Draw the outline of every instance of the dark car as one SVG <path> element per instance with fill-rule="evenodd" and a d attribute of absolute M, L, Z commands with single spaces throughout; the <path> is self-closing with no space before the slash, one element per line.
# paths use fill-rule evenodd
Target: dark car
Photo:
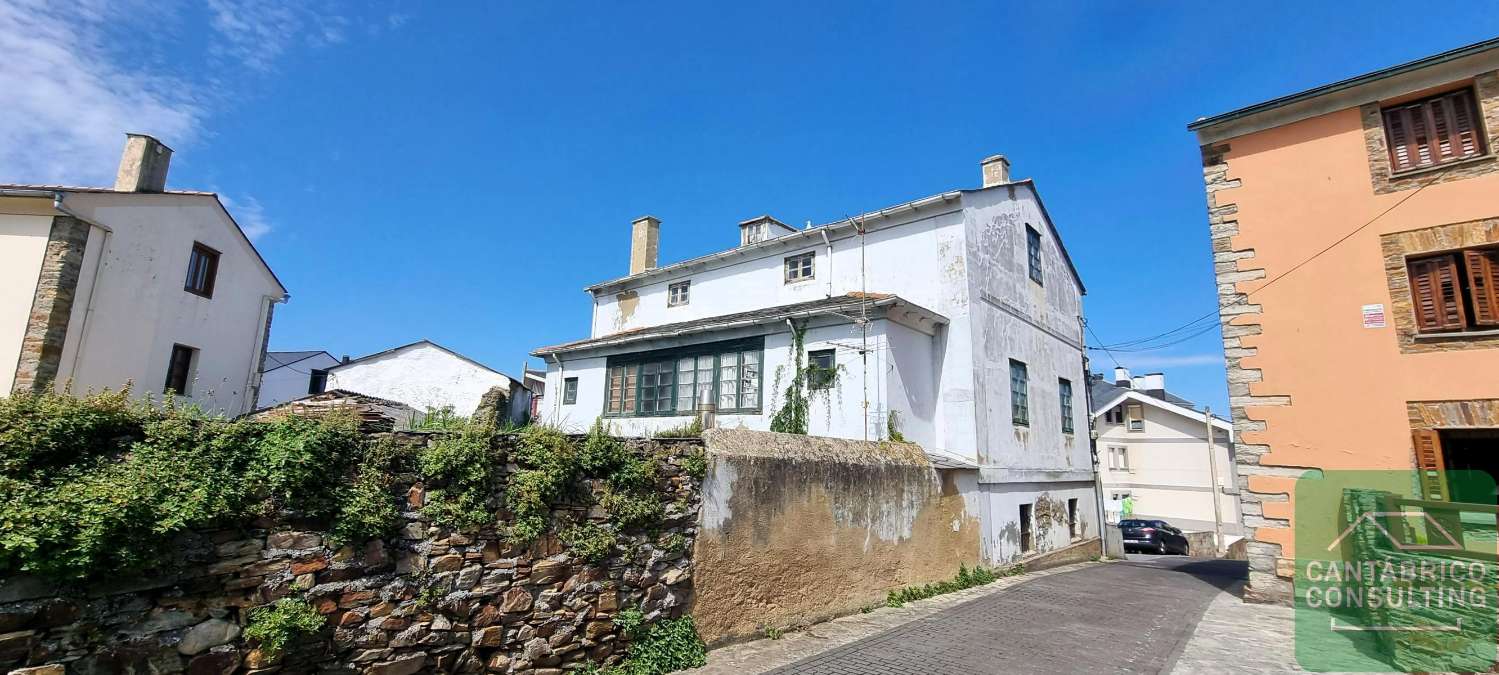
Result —
<path fill-rule="evenodd" d="M 1190 555 L 1190 548 L 1187 540 L 1180 530 L 1161 520 L 1125 519 L 1119 522 L 1126 552 L 1146 552 L 1160 554 L 1171 554 Z"/>

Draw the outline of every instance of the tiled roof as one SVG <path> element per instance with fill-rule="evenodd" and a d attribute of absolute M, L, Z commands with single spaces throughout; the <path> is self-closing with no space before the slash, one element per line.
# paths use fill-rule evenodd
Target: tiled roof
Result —
<path fill-rule="evenodd" d="M 159 194 L 197 196 L 218 196 L 215 192 L 188 190 L 164 190 L 160 192 L 133 192 L 116 190 L 112 188 L 102 187 L 72 186 L 44 184 L 24 184 L 0 183 L 0 189 L 35 190 L 92 193 L 111 193 L 124 195 L 133 194 Z"/>

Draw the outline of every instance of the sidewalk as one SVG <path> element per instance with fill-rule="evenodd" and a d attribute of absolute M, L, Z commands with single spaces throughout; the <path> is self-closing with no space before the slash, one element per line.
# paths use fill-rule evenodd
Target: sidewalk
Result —
<path fill-rule="evenodd" d="M 1267 673 L 1303 672 L 1295 660 L 1294 635 L 1294 610 L 1286 606 L 1244 603 L 1238 596 L 1236 587 L 1232 593 L 1223 593 L 1211 602 L 1173 667 L 1172 673 L 1189 674 L 1208 672 Z"/>
<path fill-rule="evenodd" d="M 989 584 L 906 604 L 899 608 L 880 608 L 866 614 L 854 614 L 811 626 L 805 630 L 788 633 L 779 639 L 763 639 L 718 648 L 708 654 L 708 666 L 683 672 L 699 675 L 734 675 L 763 672 L 794 663 L 803 659 L 950 609 L 966 602 L 1011 588 L 1037 579 L 1105 563 L 1085 562 L 1004 578 Z"/>

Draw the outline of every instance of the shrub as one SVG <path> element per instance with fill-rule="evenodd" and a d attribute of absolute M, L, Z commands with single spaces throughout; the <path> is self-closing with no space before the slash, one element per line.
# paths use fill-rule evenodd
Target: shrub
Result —
<path fill-rule="evenodd" d="M 939 582 L 893 590 L 888 593 L 886 605 L 890 607 L 901 607 L 906 603 L 990 583 L 1000 578 L 1024 574 L 1024 567 L 1018 564 L 1006 568 L 994 569 L 977 566 L 971 569 L 962 564 L 954 580 Z"/>
<path fill-rule="evenodd" d="M 595 563 L 602 562 L 613 549 L 616 535 L 609 529 L 592 522 L 576 523 L 564 529 L 558 537 L 571 549 L 573 554 Z"/>
<path fill-rule="evenodd" d="M 261 650 L 269 655 L 278 655 L 294 640 L 317 633 L 323 626 L 326 619 L 304 600 L 299 598 L 282 598 L 272 605 L 259 607 L 251 612 L 249 623 L 244 632 L 245 637 L 257 642 Z"/>
<path fill-rule="evenodd" d="M 493 433 L 489 427 L 478 425 L 465 428 L 457 434 L 443 437 L 421 454 L 420 467 L 423 478 L 435 487 L 429 489 L 423 512 L 441 525 L 458 529 L 474 529 L 494 521 L 491 499 L 499 483 L 498 468 L 503 462 L 492 446 Z"/>
<path fill-rule="evenodd" d="M 689 615 L 676 619 L 668 619 L 656 622 L 643 630 L 644 634 L 629 645 L 627 656 L 615 670 L 626 675 L 659 675 L 706 665 L 706 648 L 695 628 L 695 624 Z M 642 629 L 636 628 L 636 634 L 640 634 Z"/>
<path fill-rule="evenodd" d="M 682 467 L 685 472 L 694 479 L 701 480 L 706 476 L 707 464 L 706 452 L 702 448 L 698 447 L 690 450 L 684 457 L 681 462 Z"/>
<path fill-rule="evenodd" d="M 287 416 L 271 424 L 257 446 L 257 453 L 250 479 L 261 484 L 275 505 L 315 516 L 332 515 L 337 505 L 336 479 L 345 477 L 356 460 L 360 457 L 361 441 L 356 422 L 351 416 L 331 415 L 316 419 Z"/>
<path fill-rule="evenodd" d="M 131 404 L 128 388 L 118 392 L 106 392 L 82 398 L 46 393 L 15 392 L 0 402 L 0 447 L 5 451 L 0 456 L 0 475 L 27 480 L 63 467 L 86 463 L 95 458 L 120 454 L 141 438 L 141 428 L 149 412 L 148 408 Z"/>
<path fill-rule="evenodd" d="M 678 426 L 666 428 L 656 432 L 654 436 L 660 438 L 696 438 L 701 436 L 704 429 L 701 418 L 695 417 L 690 421 Z"/>

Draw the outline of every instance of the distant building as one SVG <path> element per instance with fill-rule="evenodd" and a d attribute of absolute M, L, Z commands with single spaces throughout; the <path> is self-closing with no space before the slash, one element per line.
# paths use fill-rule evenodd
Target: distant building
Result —
<path fill-rule="evenodd" d="M 476 361 L 428 340 L 419 341 L 341 363 L 327 369 L 325 388 L 347 391 L 399 402 L 423 412 L 448 408 L 458 416 L 469 416 L 474 412 L 483 396 L 493 388 L 499 387 L 509 399 L 509 417 L 516 422 L 523 420 L 530 408 L 530 392 L 523 383 Z"/>
<path fill-rule="evenodd" d="M 538 418 L 544 399 L 545 393 L 546 371 L 533 369 L 527 367 L 524 371 L 525 385 L 531 392 L 530 419 Z"/>
<path fill-rule="evenodd" d="M 1499 39 L 1494 39 L 1191 122 L 1201 153 L 1237 450 L 1250 571 L 1246 599 L 1291 603 L 1298 560 L 1298 538 L 1315 526 L 1300 527 L 1297 514 L 1338 512 L 1339 504 L 1318 505 L 1295 493 L 1298 477 L 1348 470 L 1411 472 L 1409 500 L 1482 503 L 1467 519 L 1487 520 L 1486 541 L 1492 540 L 1494 494 L 1450 494 L 1444 470 L 1467 469 L 1499 474 L 1499 88 Z"/>
<path fill-rule="evenodd" d="M 257 408 L 266 408 L 327 390 L 328 369 L 340 364 L 339 359 L 324 351 L 267 351 L 262 374 L 262 381 Z"/>
<path fill-rule="evenodd" d="M 1156 373 L 1132 377 L 1127 369 L 1117 368 L 1111 381 L 1101 374 L 1091 375 L 1090 388 L 1104 498 L 1111 504 L 1118 504 L 1126 497 L 1132 497 L 1134 517 L 1159 518 L 1185 530 L 1214 531 L 1214 517 L 1221 517 L 1225 535 L 1241 534 L 1231 424 L 1215 415 L 1211 419 L 1215 459 L 1209 459 L 1207 441 L 1209 418 L 1191 402 L 1166 391 L 1164 374 Z M 1215 515 L 1212 501 L 1214 488 L 1209 467 L 1217 461 L 1219 513 Z"/>
<path fill-rule="evenodd" d="M 580 431 L 602 416 L 620 434 L 643 435 L 690 423 L 699 405 L 714 405 L 719 426 L 769 430 L 776 416 L 793 417 L 798 387 L 806 400 L 805 430 L 814 435 L 877 440 L 898 436 L 922 446 L 937 466 L 966 469 L 973 502 L 983 515 L 985 559 L 1002 562 L 1061 547 L 1099 531 L 1088 434 L 1081 324 L 1083 286 L 1031 179 L 1011 180 L 1008 160 L 995 155 L 982 163 L 983 187 L 942 193 L 802 231 L 764 215 L 738 223 L 735 248 L 673 264 L 657 265 L 661 222 L 647 215 L 632 223 L 629 275 L 590 286 L 592 336 L 532 351 L 547 363 L 546 394 L 539 421 Z"/>
<path fill-rule="evenodd" d="M 70 388 L 77 394 L 129 385 L 139 397 L 173 392 L 209 410 L 234 415 L 253 409 L 274 306 L 290 296 L 215 193 L 165 189 L 171 150 L 150 136 L 129 134 L 114 188 L 0 184 L 0 365 L 0 392 Z"/>

